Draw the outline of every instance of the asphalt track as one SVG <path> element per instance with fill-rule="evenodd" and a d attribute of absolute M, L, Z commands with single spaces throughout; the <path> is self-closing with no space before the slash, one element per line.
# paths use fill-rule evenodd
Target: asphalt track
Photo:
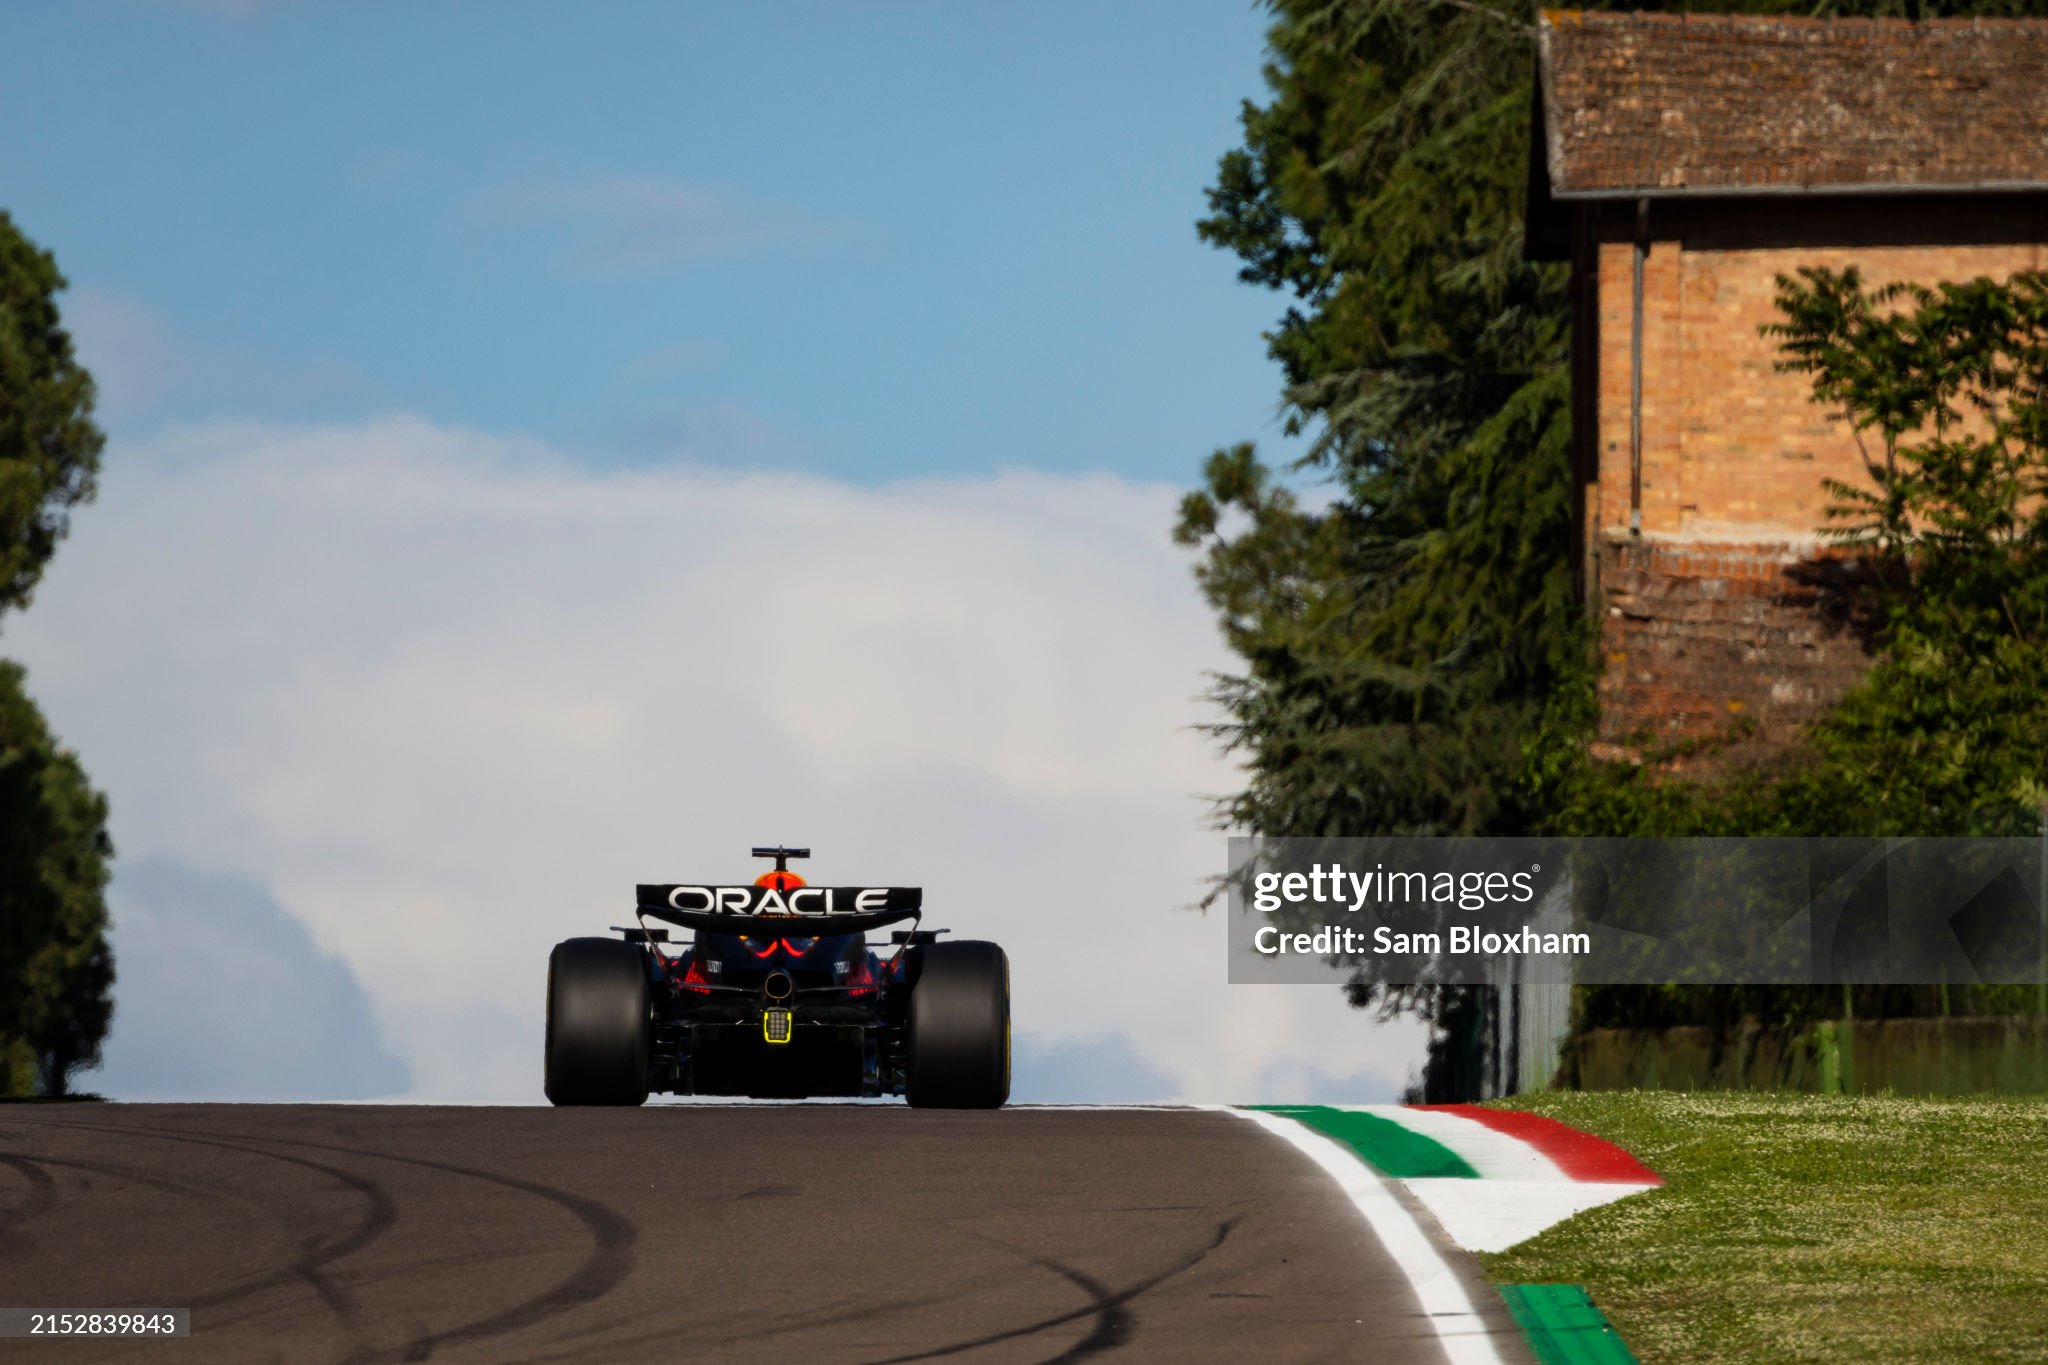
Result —
<path fill-rule="evenodd" d="M 83 1104 L 0 1107 L 0 1307 L 190 1307 L 193 1336 L 174 1340 L 0 1340 L 0 1359 L 47 1361 L 1072 1361 L 1077 1360 L 1441 1362 L 1445 1347 L 1405 1276 L 1331 1177 L 1295 1149 L 1243 1119 L 1210 1110 L 1012 1109 L 990 1112 L 915 1111 L 899 1105 L 657 1106 L 639 1110 Z M 1448 1252 L 1504 1361 L 1528 1360 L 1516 1330 L 1468 1256 Z"/>

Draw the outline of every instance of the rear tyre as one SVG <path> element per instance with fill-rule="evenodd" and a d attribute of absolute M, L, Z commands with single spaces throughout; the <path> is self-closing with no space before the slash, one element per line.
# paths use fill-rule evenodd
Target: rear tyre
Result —
<path fill-rule="evenodd" d="M 994 1108 L 1007 1102 L 1011 1084 L 1009 982 L 1007 958 L 1002 949 L 991 942 L 964 941 L 923 946 L 908 1005 L 906 1094 L 910 1104 L 917 1107 Z"/>
<path fill-rule="evenodd" d="M 639 946 L 606 938 L 576 938 L 559 943 L 551 954 L 548 974 L 544 1090 L 554 1105 L 641 1105 L 648 1097 L 649 1009 L 648 971 Z"/>

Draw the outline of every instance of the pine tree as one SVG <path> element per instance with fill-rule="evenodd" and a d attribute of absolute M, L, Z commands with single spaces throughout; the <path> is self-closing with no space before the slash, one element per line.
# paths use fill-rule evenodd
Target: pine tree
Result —
<path fill-rule="evenodd" d="M 105 798 L 93 791 L 76 759 L 57 744 L 24 687 L 21 668 L 0 660 L 0 1094 L 63 1094 L 75 1069 L 95 1064 L 111 1015 L 112 958 L 106 940 L 105 886 L 110 855 Z M 0 213 L 0 613 L 24 607 L 68 525 L 69 511 L 92 496 L 104 439 L 92 416 L 94 389 L 90 375 L 77 362 L 55 300 L 65 283 L 50 255 L 23 237 L 6 213 Z"/>

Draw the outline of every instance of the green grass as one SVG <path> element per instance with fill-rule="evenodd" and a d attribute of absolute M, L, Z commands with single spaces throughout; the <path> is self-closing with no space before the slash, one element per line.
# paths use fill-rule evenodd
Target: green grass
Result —
<path fill-rule="evenodd" d="M 1582 1283 L 1642 1362 L 1939 1362 L 2048 1360 L 2048 1099 L 1844 1097 L 1781 1094 L 1634 1092 L 1540 1094 L 1501 1103 L 1559 1119 L 1623 1145 L 1666 1178 L 1664 1188 L 1581 1214 L 1514 1249 L 1482 1258 L 1495 1282 Z"/>

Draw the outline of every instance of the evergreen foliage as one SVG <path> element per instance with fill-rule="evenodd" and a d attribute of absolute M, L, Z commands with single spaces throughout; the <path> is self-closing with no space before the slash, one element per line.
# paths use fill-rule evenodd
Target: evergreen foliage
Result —
<path fill-rule="evenodd" d="M 1247 759 L 1250 785 L 1220 813 L 1228 823 L 1270 834 L 1473 834 L 1519 830 L 1530 817 L 1516 797 L 1522 732 L 1580 648 L 1569 568 L 1567 327 L 1563 268 L 1521 259 L 1530 52 L 1522 22 L 1484 7 L 1368 2 L 1279 4 L 1271 36 L 1273 104 L 1244 109 L 1246 147 L 1224 156 L 1200 233 L 1244 258 L 1243 280 L 1287 291 L 1294 301 L 1267 340 L 1285 375 L 1289 429 L 1317 432 L 1307 462 L 1334 485 L 1335 501 L 1310 512 L 1259 463 L 1249 445 L 1218 452 L 1184 505 L 1177 539 L 1205 550 L 1197 575 L 1246 669 L 1218 682 L 1225 736 Z"/>
<path fill-rule="evenodd" d="M 8 214 L 0 210 L 0 612 L 26 605 L 34 586 L 67 529 L 69 509 L 91 498 L 104 437 L 92 418 L 94 387 L 90 375 L 76 360 L 69 335 L 62 325 L 55 295 L 66 286 L 52 256 L 21 234 Z"/>
<path fill-rule="evenodd" d="M 24 687 L 21 667 L 0 661 L 0 1095 L 64 1094 L 74 1070 L 96 1064 L 111 1015 L 112 957 L 105 939 L 104 891 L 110 854 L 106 800 L 92 789 L 75 757 L 57 745 Z"/>
<path fill-rule="evenodd" d="M 112 964 L 103 895 L 110 855 L 105 799 L 92 789 L 76 759 L 57 744 L 23 685 L 22 669 L 0 659 L 0 1095 L 65 1094 L 74 1070 L 96 1064 L 111 1015 Z M 92 418 L 94 383 L 75 357 L 54 297 L 66 285 L 49 253 L 33 245 L 0 211 L 0 613 L 24 606 L 66 529 L 71 508 L 91 498 L 104 438 Z"/>
<path fill-rule="evenodd" d="M 1200 235 L 1243 258 L 1242 280 L 1287 292 L 1293 300 L 1267 342 L 1284 373 L 1287 429 L 1316 433 L 1306 463 L 1337 495 L 1327 507 L 1305 511 L 1243 445 L 1212 456 L 1202 488 L 1185 498 L 1176 540 L 1205 552 L 1196 574 L 1245 670 L 1218 680 L 1213 696 L 1228 717 L 1217 732 L 1246 762 L 1248 786 L 1219 810 L 1221 823 L 1275 836 L 1520 833 L 1533 821 L 1518 775 L 1527 734 L 1584 650 L 1570 571 L 1568 311 L 1564 268 L 1522 259 L 1531 58 L 1529 7 L 1372 0 L 1277 0 L 1266 75 L 1273 102 L 1244 108 L 1245 147 L 1224 155 Z M 1395 988 L 1361 977 L 1351 988 L 1354 1004 L 1420 1012 L 1439 1024 L 1424 1091 L 1440 1099 L 1469 1071 L 1466 1021 L 1485 1008 L 1472 990 Z"/>

